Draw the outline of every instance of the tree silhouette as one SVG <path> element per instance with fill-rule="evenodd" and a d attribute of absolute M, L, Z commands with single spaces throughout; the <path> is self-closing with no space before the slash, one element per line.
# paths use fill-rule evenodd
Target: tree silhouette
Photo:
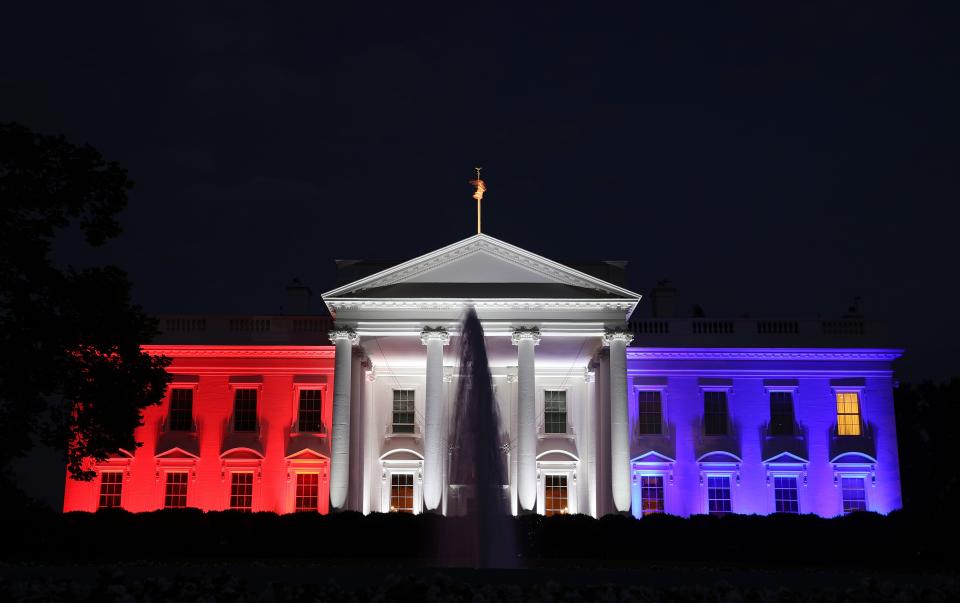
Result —
<path fill-rule="evenodd" d="M 98 246 L 121 233 L 116 216 L 125 207 L 132 184 L 123 168 L 104 159 L 92 146 L 71 144 L 63 138 L 37 134 L 17 124 L 0 124 L 0 470 L 7 470 L 11 461 L 29 451 L 37 438 L 64 451 L 69 472 L 76 479 L 92 479 L 91 461 L 101 461 L 120 449 L 135 450 L 134 428 L 142 423 L 142 409 L 161 400 L 170 376 L 163 370 L 169 361 L 142 353 L 140 346 L 157 334 L 156 322 L 130 301 L 130 284 L 124 272 L 115 267 L 81 269 L 56 267 L 50 258 L 53 241 L 66 227 L 77 226 L 89 245 Z"/>

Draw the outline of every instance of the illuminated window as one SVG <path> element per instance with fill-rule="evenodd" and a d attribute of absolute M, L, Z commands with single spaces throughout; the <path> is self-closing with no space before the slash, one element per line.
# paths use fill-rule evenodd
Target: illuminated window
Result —
<path fill-rule="evenodd" d="M 711 515 L 724 515 L 731 512 L 731 501 L 730 480 L 730 476 L 708 476 L 708 510 Z"/>
<path fill-rule="evenodd" d="M 842 477 L 841 482 L 843 513 L 848 514 L 867 510 L 865 482 L 864 478 L 860 477 Z"/>
<path fill-rule="evenodd" d="M 843 436 L 856 436 L 861 435 L 861 422 L 859 398 L 858 392 L 836 392 L 837 410 L 837 434 Z"/>
<path fill-rule="evenodd" d="M 234 408 L 234 431 L 239 432 L 253 432 L 257 430 L 257 389 L 245 388 L 243 389 L 236 389 L 235 393 Z"/>
<path fill-rule="evenodd" d="M 171 396 L 169 419 L 169 429 L 172 431 L 193 431 L 192 402 L 193 404 L 193 389 L 181 389 L 172 389 Z"/>
<path fill-rule="evenodd" d="M 415 429 L 415 405 L 414 390 L 410 389 L 395 389 L 393 392 L 393 408 L 392 429 L 393 433 L 414 433 Z"/>
<path fill-rule="evenodd" d="M 663 476 L 641 476 L 641 506 L 643 515 L 647 515 L 664 512 L 664 499 Z"/>
<path fill-rule="evenodd" d="M 780 391 L 770 392 L 770 412 L 769 435 L 794 435 L 795 427 L 793 396 L 792 392 Z"/>
<path fill-rule="evenodd" d="M 414 478 L 413 474 L 407 473 L 394 473 L 391 475 L 390 512 L 409 513 L 413 513 L 414 509 Z"/>
<path fill-rule="evenodd" d="M 121 506 L 121 498 L 123 481 L 123 475 L 121 471 L 104 471 L 101 474 L 98 508 L 116 508 Z"/>
<path fill-rule="evenodd" d="M 775 507 L 777 513 L 799 513 L 798 491 L 797 478 L 792 476 L 774 476 L 774 485 Z"/>
<path fill-rule="evenodd" d="M 297 473 L 295 508 L 296 511 L 317 511 L 319 498 L 319 473 Z"/>
<path fill-rule="evenodd" d="M 321 390 L 317 389 L 301 389 L 299 393 L 298 420 L 298 427 L 300 432 L 310 432 L 317 433 L 322 431 L 321 410 Z"/>
<path fill-rule="evenodd" d="M 662 432 L 662 403 L 660 391 L 638 391 L 638 433 L 642 435 L 660 435 Z"/>
<path fill-rule="evenodd" d="M 728 414 L 727 393 L 724 391 L 704 391 L 704 435 L 727 435 L 728 431 Z"/>
<path fill-rule="evenodd" d="M 566 514 L 568 511 L 568 500 L 567 475 L 552 475 L 548 474 L 544 476 L 545 482 L 545 515 L 549 517 L 556 514 Z"/>
<path fill-rule="evenodd" d="M 164 508 L 185 508 L 187 503 L 187 495 L 188 473 L 184 471 L 168 472 L 166 476 L 164 504 Z"/>
<path fill-rule="evenodd" d="M 233 472 L 231 476 L 230 509 L 242 511 L 252 511 L 253 483 L 253 472 Z"/>
<path fill-rule="evenodd" d="M 551 391 L 549 390 L 544 392 L 545 401 L 544 410 L 544 433 L 551 434 L 559 434 L 567 432 L 567 416 L 566 395 L 566 391 Z"/>

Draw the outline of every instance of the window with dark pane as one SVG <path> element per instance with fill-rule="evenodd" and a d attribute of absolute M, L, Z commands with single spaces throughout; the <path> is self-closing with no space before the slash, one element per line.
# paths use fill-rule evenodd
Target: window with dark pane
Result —
<path fill-rule="evenodd" d="M 774 476 L 774 485 L 775 507 L 777 513 L 790 513 L 795 514 L 799 513 L 799 507 L 797 477 L 791 476 Z"/>
<path fill-rule="evenodd" d="M 414 433 L 415 429 L 415 405 L 414 390 L 410 389 L 395 389 L 393 392 L 393 408 L 392 429 L 393 433 Z"/>
<path fill-rule="evenodd" d="M 727 392 L 723 391 L 704 391 L 704 435 L 728 435 L 728 413 Z"/>
<path fill-rule="evenodd" d="M 560 390 L 556 391 L 548 390 L 544 392 L 545 401 L 544 408 L 544 432 L 548 434 L 559 434 L 567 432 L 567 416 L 566 391 Z"/>
<path fill-rule="evenodd" d="M 304 511 L 317 511 L 319 499 L 319 473 L 297 473 L 296 489 L 295 510 L 299 512 Z"/>
<path fill-rule="evenodd" d="M 645 515 L 664 512 L 664 499 L 663 476 L 641 476 L 641 494 L 642 514 Z"/>
<path fill-rule="evenodd" d="M 841 482 L 843 513 L 848 514 L 867 510 L 865 482 L 864 478 L 860 477 L 842 477 Z"/>
<path fill-rule="evenodd" d="M 255 432 L 257 429 L 257 389 L 245 388 L 235 390 L 234 411 L 234 431 L 239 432 Z"/>
<path fill-rule="evenodd" d="M 782 391 L 770 392 L 770 416 L 769 433 L 772 435 L 795 435 L 794 430 L 795 422 L 793 396 L 792 392 Z"/>
<path fill-rule="evenodd" d="M 545 515 L 549 517 L 558 514 L 566 514 L 568 511 L 568 488 L 566 475 L 552 475 L 548 474 L 544 476 L 545 481 L 544 500 Z"/>
<path fill-rule="evenodd" d="M 724 515 L 731 512 L 731 501 L 730 480 L 730 476 L 708 476 L 708 510 L 711 515 Z"/>
<path fill-rule="evenodd" d="M 638 433 L 642 435 L 658 435 L 662 434 L 663 417 L 662 416 L 662 400 L 660 391 L 640 391 L 638 394 Z"/>
<path fill-rule="evenodd" d="M 317 433 L 322 431 L 321 406 L 321 390 L 317 389 L 301 389 L 299 393 L 298 416 L 298 427 L 300 432 L 312 432 Z"/>
<path fill-rule="evenodd" d="M 187 504 L 187 494 L 188 472 L 184 471 L 171 471 L 166 474 L 164 502 L 164 508 L 185 508 Z"/>
<path fill-rule="evenodd" d="M 98 508 L 117 508 L 121 506 L 121 500 L 123 480 L 123 475 L 121 471 L 103 471 L 100 476 L 100 488 L 99 493 Z"/>
<path fill-rule="evenodd" d="M 409 513 L 413 513 L 414 509 L 414 478 L 413 474 L 403 473 L 393 473 L 391 476 L 391 512 Z"/>
<path fill-rule="evenodd" d="M 192 414 L 193 396 L 193 389 L 172 389 L 171 396 L 169 418 L 169 429 L 172 431 L 193 431 L 193 418 Z"/>
<path fill-rule="evenodd" d="M 234 472 L 231 475 L 230 510 L 252 511 L 253 481 L 253 472 Z"/>

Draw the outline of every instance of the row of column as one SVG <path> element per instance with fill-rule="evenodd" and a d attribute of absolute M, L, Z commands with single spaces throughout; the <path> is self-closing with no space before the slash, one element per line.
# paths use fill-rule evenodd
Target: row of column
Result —
<path fill-rule="evenodd" d="M 517 348 L 518 416 L 517 435 L 518 499 L 522 512 L 533 512 L 537 506 L 536 463 L 537 436 L 536 425 L 535 348 L 542 338 L 537 327 L 523 327 L 513 330 L 512 341 Z M 428 328 L 421 331 L 421 342 L 427 347 L 426 388 L 424 407 L 424 442 L 423 505 L 426 512 L 440 509 L 443 486 L 443 347 L 449 343 L 449 334 L 444 328 Z M 631 500 L 629 468 L 629 434 L 627 401 L 626 348 L 632 340 L 632 335 L 624 329 L 607 330 L 603 336 L 603 344 L 610 347 L 610 424 L 611 484 L 614 506 L 618 512 L 629 512 Z M 335 346 L 335 367 L 331 448 L 330 489 L 331 509 L 344 510 L 348 491 L 350 436 L 351 370 L 352 347 L 360 341 L 358 336 L 352 329 L 335 329 L 328 335 Z"/>

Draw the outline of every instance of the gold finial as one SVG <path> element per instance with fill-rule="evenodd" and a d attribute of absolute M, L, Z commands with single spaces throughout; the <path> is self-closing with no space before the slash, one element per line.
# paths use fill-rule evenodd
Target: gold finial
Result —
<path fill-rule="evenodd" d="M 481 167 L 475 167 L 476 175 L 476 179 L 471 181 L 470 184 L 476 186 L 476 189 L 472 197 L 477 201 L 477 233 L 481 234 L 481 203 L 483 195 L 486 190 L 485 182 L 480 177 Z"/>

